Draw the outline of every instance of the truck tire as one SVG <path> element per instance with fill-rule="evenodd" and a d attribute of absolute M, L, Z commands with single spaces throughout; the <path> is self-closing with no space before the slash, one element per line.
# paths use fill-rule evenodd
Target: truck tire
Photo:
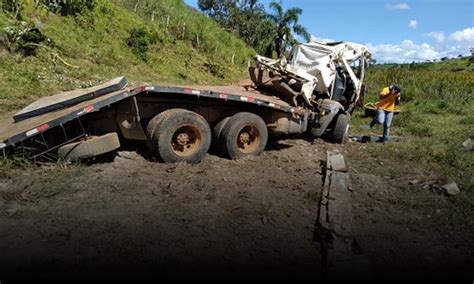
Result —
<path fill-rule="evenodd" d="M 219 121 L 213 128 L 212 146 L 213 150 L 224 152 L 224 144 L 225 140 L 222 135 L 222 131 L 224 127 L 227 123 L 231 117 L 229 116 L 228 116 Z"/>
<path fill-rule="evenodd" d="M 152 140 L 153 135 L 161 122 L 165 117 L 165 115 L 160 115 L 161 113 L 152 118 L 149 122 L 146 129 L 146 134 L 147 138 L 146 145 L 148 149 L 149 149 L 151 153 L 156 154 L 158 151 L 156 147 L 156 143 L 152 143 L 153 138 Z M 170 112 L 172 111 L 173 113 L 180 109 L 171 109 Z"/>
<path fill-rule="evenodd" d="M 66 160 L 77 161 L 86 159 L 106 153 L 117 149 L 120 147 L 120 143 L 119 138 L 116 132 L 112 132 L 101 136 L 90 136 L 85 140 L 67 144 L 62 146 L 58 149 L 58 156 L 62 159 Z"/>
<path fill-rule="evenodd" d="M 150 149 L 164 162 L 169 163 L 184 161 L 190 163 L 197 163 L 201 161 L 209 150 L 211 139 L 211 132 L 208 122 L 200 115 L 191 111 L 183 109 L 169 109 L 155 116 L 149 123 L 147 127 L 147 133 L 149 140 Z"/>
<path fill-rule="evenodd" d="M 224 126 L 221 133 L 224 143 L 223 143 L 225 152 L 229 155 L 231 159 L 236 159 L 250 155 L 256 156 L 262 153 L 265 149 L 268 138 L 268 131 L 265 123 L 262 118 L 252 113 L 244 112 L 240 112 L 231 117 Z"/>
<path fill-rule="evenodd" d="M 336 122 L 334 127 L 333 136 L 333 141 L 336 143 L 346 143 L 348 140 L 349 123 L 350 119 L 350 115 L 346 114 L 339 114 L 336 119 Z"/>

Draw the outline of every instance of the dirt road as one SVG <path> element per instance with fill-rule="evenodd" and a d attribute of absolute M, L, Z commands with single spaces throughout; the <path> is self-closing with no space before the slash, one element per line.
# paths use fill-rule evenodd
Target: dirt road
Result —
<path fill-rule="evenodd" d="M 228 276 L 237 277 L 255 276 L 265 278 L 295 277 L 321 279 L 321 257 L 318 243 L 314 241 L 315 225 L 322 186 L 321 162 L 325 160 L 326 150 L 338 148 L 348 158 L 353 191 L 353 218 L 358 240 L 371 265 L 370 277 L 399 277 L 414 276 L 426 278 L 444 276 L 473 279 L 472 265 L 474 251 L 470 236 L 474 236 L 473 227 L 439 223 L 436 219 L 449 205 L 448 198 L 408 183 L 415 178 L 428 177 L 423 171 L 408 170 L 405 165 L 372 157 L 364 144 L 352 143 L 342 146 L 326 143 L 321 140 L 285 139 L 270 143 L 262 156 L 233 161 L 209 153 L 201 164 L 162 164 L 151 161 L 133 151 L 124 151 L 108 160 L 99 161 L 87 166 L 61 164 L 10 170 L 0 175 L 0 275 L 18 276 L 72 276 L 97 275 L 143 277 L 158 275 L 162 277 Z M 383 170 L 389 165 L 392 172 Z"/>

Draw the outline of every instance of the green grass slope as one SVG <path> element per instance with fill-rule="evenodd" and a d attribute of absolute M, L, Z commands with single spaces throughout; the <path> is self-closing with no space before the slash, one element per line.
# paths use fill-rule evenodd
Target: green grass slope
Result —
<path fill-rule="evenodd" d="M 90 9 L 65 16 L 47 4 L 53 2 L 44 0 L 37 1 L 31 0 L 15 1 L 22 4 L 16 9 L 10 9 L 8 0 L 0 0 L 0 49 L 0 114 L 20 108 L 41 96 L 53 94 L 60 91 L 89 86 L 120 76 L 126 76 L 132 84 L 144 83 L 165 84 L 226 84 L 246 76 L 245 68 L 248 58 L 253 55 L 254 51 L 246 47 L 243 41 L 220 29 L 216 23 L 185 5 L 182 0 L 141 1 L 115 0 L 76 1 L 76 3 L 93 4 Z M 44 41 L 30 43 L 24 32 L 37 28 L 44 37 Z M 29 48 L 34 49 L 35 55 L 25 56 L 24 51 Z"/>
<path fill-rule="evenodd" d="M 402 96 L 401 103 L 397 108 L 401 110 L 400 114 L 394 116 L 391 134 L 403 136 L 403 141 L 396 143 L 389 143 L 385 145 L 370 145 L 371 149 L 380 155 L 421 165 L 448 180 L 453 180 L 457 182 L 468 201 L 470 208 L 474 205 L 474 151 L 466 152 L 461 145 L 468 138 L 474 139 L 474 73 L 472 69 L 473 63 L 467 59 L 458 59 L 447 62 L 398 65 L 381 65 L 370 67 L 367 71 L 365 82 L 368 88 L 365 102 L 378 102 L 378 94 L 383 87 L 393 83 L 399 84 L 402 89 Z M 353 133 L 367 134 L 356 126 L 362 124 L 369 124 L 370 118 L 364 118 L 360 112 L 354 116 L 355 125 L 352 129 Z M 381 135 L 383 129 L 379 127 L 371 131 Z"/>

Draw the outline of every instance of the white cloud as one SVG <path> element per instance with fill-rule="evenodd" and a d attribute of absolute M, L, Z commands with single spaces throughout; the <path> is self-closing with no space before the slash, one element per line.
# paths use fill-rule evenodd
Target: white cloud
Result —
<path fill-rule="evenodd" d="M 451 58 L 456 57 L 460 54 L 466 56 L 470 54 L 469 50 L 469 46 L 460 44 L 452 45 L 441 45 L 433 46 L 427 43 L 417 44 L 410 40 L 405 40 L 398 44 L 382 44 L 376 45 L 370 44 L 366 44 L 375 59 L 380 63 L 409 63 L 413 61 L 418 62 L 430 61 L 444 57 L 448 57 Z"/>
<path fill-rule="evenodd" d="M 424 34 L 426 36 L 434 39 L 437 43 L 441 43 L 444 42 L 445 38 L 444 32 L 440 31 L 442 32 L 431 32 Z"/>
<path fill-rule="evenodd" d="M 413 29 L 416 29 L 417 28 L 417 24 L 418 24 L 416 20 L 410 20 L 408 26 L 409 27 Z"/>
<path fill-rule="evenodd" d="M 391 10 L 409 10 L 410 8 L 410 6 L 406 3 L 400 3 L 396 4 L 386 4 L 386 9 Z"/>
<path fill-rule="evenodd" d="M 467 42 L 473 44 L 474 42 L 474 27 L 470 27 L 472 28 L 467 28 L 461 31 L 457 31 L 453 33 L 449 36 L 449 39 L 454 41 L 461 42 Z"/>
<path fill-rule="evenodd" d="M 325 38 L 317 37 L 313 35 L 311 35 L 310 42 L 321 42 L 325 43 L 332 42 L 336 42 L 336 40 L 329 38 Z"/>

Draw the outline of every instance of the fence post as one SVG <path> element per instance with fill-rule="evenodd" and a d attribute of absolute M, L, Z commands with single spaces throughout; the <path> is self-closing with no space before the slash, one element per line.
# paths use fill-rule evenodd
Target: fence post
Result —
<path fill-rule="evenodd" d="M 134 8 L 134 12 L 136 12 L 139 4 L 140 2 L 140 0 L 137 0 L 136 4 Z"/>

